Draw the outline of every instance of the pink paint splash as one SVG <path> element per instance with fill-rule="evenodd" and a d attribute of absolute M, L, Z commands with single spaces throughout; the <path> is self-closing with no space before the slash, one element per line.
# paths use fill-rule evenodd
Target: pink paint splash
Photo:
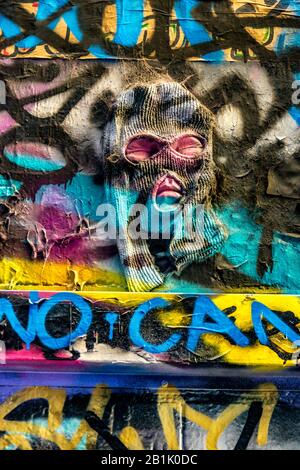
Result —
<path fill-rule="evenodd" d="M 19 360 L 23 361 L 30 360 L 39 360 L 46 361 L 42 349 L 34 345 L 30 345 L 30 349 L 26 349 L 25 344 L 22 350 L 6 350 L 6 361 L 12 361 Z M 69 351 L 65 350 L 55 351 L 55 356 L 60 359 L 68 359 L 73 356 Z"/>
<path fill-rule="evenodd" d="M 1 134 L 6 132 L 12 128 L 18 125 L 16 121 L 11 117 L 7 111 L 4 111 L 0 113 L 0 132 Z"/>

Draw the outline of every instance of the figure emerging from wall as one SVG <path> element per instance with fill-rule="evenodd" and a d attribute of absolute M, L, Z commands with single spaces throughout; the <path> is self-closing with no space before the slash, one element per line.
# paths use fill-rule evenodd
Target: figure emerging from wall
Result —
<path fill-rule="evenodd" d="M 225 240 L 225 230 L 214 213 L 211 201 L 212 195 L 216 190 L 216 183 L 212 153 L 212 135 L 214 120 L 212 113 L 205 107 L 183 86 L 174 82 L 160 82 L 147 85 L 137 85 L 122 92 L 113 105 L 103 133 L 103 148 L 105 183 L 107 201 L 115 206 L 117 217 L 117 246 L 125 274 L 129 290 L 140 291 L 151 290 L 163 284 L 167 276 L 179 273 L 192 262 L 201 262 L 217 253 Z M 135 214 L 131 210 L 139 204 L 140 211 L 139 226 L 141 237 L 131 237 L 130 224 Z M 160 219 L 161 213 L 171 212 L 168 238 L 164 236 L 164 224 Z M 188 207 L 189 222 L 182 223 L 182 211 Z M 156 234 L 153 238 L 153 227 L 149 230 L 149 212 Z M 188 229 L 185 224 L 191 224 L 193 237 L 187 236 Z"/>

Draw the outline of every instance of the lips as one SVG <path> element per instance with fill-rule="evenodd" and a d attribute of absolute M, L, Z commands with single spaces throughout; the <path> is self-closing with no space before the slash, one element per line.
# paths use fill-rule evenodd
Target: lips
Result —
<path fill-rule="evenodd" d="M 179 182 L 173 176 L 167 175 L 157 183 L 154 189 L 154 196 L 158 205 L 167 205 L 165 206 L 177 204 L 183 195 L 182 188 Z"/>

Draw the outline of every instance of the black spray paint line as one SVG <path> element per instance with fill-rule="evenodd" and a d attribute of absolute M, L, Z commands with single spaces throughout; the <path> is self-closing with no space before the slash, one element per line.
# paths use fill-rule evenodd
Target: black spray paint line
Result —
<path fill-rule="evenodd" d="M 260 421 L 263 412 L 263 408 L 261 402 L 253 402 L 250 406 L 248 413 L 246 422 L 237 443 L 234 450 L 243 450 L 247 449 L 250 440 L 254 432 L 256 427 Z"/>
<path fill-rule="evenodd" d="M 128 451 L 129 449 L 121 442 L 119 438 L 118 438 L 110 432 L 108 428 L 102 420 L 92 411 L 88 411 L 85 416 L 85 419 L 91 428 L 98 433 L 98 435 L 104 439 L 108 443 L 112 450 Z"/>

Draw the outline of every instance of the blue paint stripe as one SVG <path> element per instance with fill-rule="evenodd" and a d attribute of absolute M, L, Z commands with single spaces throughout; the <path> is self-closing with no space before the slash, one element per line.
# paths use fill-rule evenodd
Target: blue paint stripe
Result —
<path fill-rule="evenodd" d="M 28 155 L 14 154 L 4 150 L 4 155 L 8 160 L 16 165 L 20 166 L 24 168 L 36 171 L 46 171 L 46 172 L 59 170 L 65 166 L 65 163 L 60 163 L 52 161 L 46 160 Z"/>

